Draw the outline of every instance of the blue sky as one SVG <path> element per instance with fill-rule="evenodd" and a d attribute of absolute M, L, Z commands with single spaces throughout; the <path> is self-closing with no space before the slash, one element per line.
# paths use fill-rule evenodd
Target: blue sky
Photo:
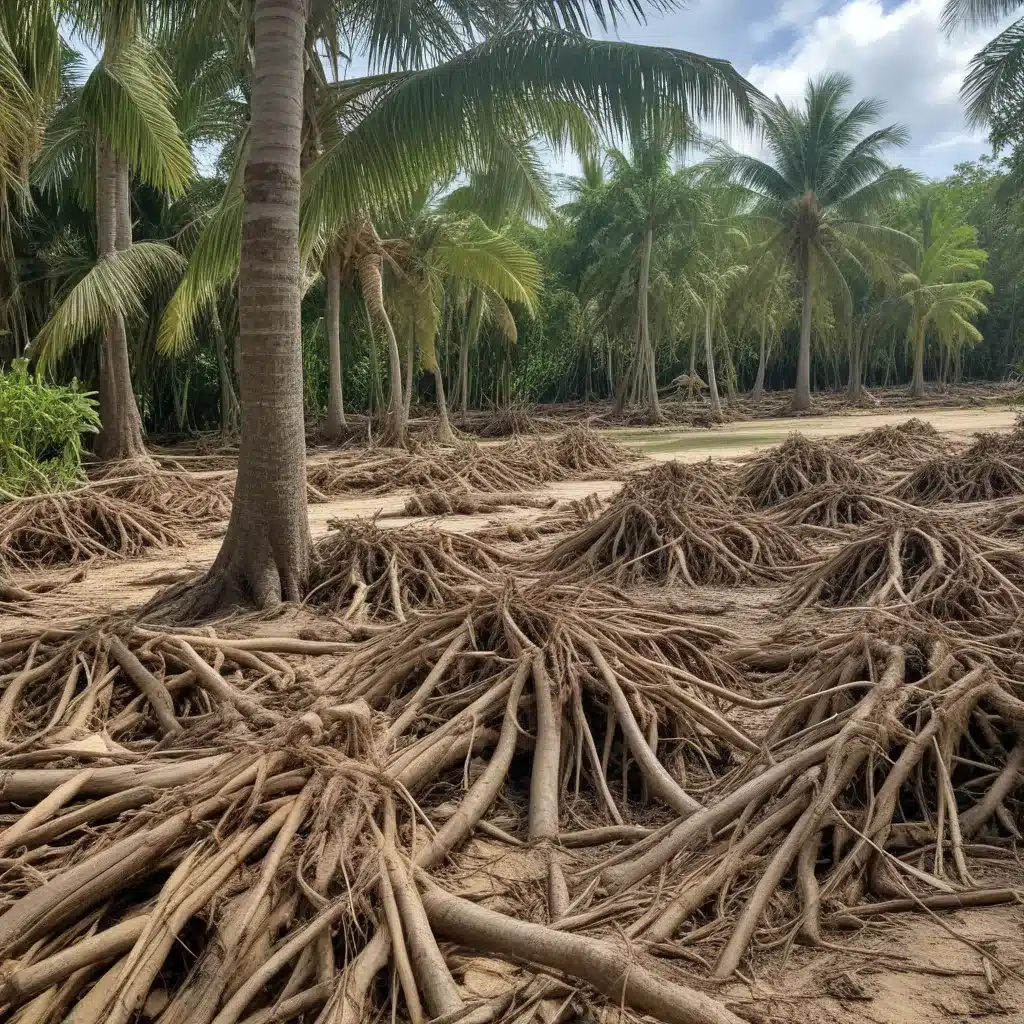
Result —
<path fill-rule="evenodd" d="M 969 59 L 998 29 L 961 33 L 948 41 L 939 26 L 944 0 L 691 0 L 683 11 L 650 18 L 645 25 L 621 24 L 619 38 L 655 45 L 670 46 L 725 58 L 764 92 L 798 102 L 808 77 L 828 71 L 844 71 L 853 76 L 858 96 L 875 96 L 887 101 L 886 119 L 908 125 L 913 140 L 897 159 L 931 178 L 945 176 L 957 162 L 979 156 L 987 150 L 983 134 L 966 127 L 957 94 Z"/>

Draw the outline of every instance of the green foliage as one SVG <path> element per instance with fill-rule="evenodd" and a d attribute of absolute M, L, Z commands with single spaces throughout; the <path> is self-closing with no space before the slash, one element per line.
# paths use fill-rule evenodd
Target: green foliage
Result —
<path fill-rule="evenodd" d="M 81 390 L 76 380 L 67 386 L 43 383 L 41 377 L 30 375 L 26 360 L 16 360 L 6 372 L 0 371 L 0 499 L 72 487 L 82 478 L 81 463 L 84 435 L 98 432 L 99 422 L 95 402 L 89 393 Z"/>

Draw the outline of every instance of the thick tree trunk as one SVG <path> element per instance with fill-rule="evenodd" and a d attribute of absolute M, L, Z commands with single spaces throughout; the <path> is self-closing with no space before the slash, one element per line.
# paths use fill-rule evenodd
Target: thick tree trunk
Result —
<path fill-rule="evenodd" d="M 767 348 L 766 342 L 767 330 L 767 321 L 763 320 L 760 338 L 758 368 L 752 393 L 753 402 L 760 403 L 763 397 L 765 376 L 766 372 Z"/>
<path fill-rule="evenodd" d="M 810 407 L 810 347 L 813 306 L 813 273 L 809 260 L 802 285 L 802 312 L 801 333 L 799 346 L 796 385 L 791 405 L 791 411 L 808 411 Z"/>
<path fill-rule="evenodd" d="M 924 366 L 925 344 L 925 331 L 922 323 L 915 324 L 913 374 L 911 388 L 911 394 L 915 397 L 920 398 L 924 397 Z"/>
<path fill-rule="evenodd" d="M 340 340 L 340 292 L 341 256 L 338 246 L 333 245 L 328 255 L 325 274 L 328 360 L 329 374 L 328 405 L 324 433 L 329 440 L 337 440 L 344 435 L 347 427 L 344 410 Z"/>
<path fill-rule="evenodd" d="M 654 349 L 650 338 L 648 301 L 650 264 L 653 241 L 653 228 L 648 227 L 645 236 L 640 273 L 638 293 L 639 306 L 638 313 L 640 332 L 640 348 L 641 364 L 638 368 L 638 382 L 643 384 L 640 391 L 651 422 L 661 421 L 662 417 L 658 395 Z"/>
<path fill-rule="evenodd" d="M 459 362 L 460 404 L 460 417 L 464 426 L 466 420 L 468 405 L 469 359 L 470 348 L 476 344 L 481 324 L 483 308 L 483 299 L 482 294 L 477 288 L 471 297 L 467 322 L 460 341 Z"/>
<path fill-rule="evenodd" d="M 439 417 L 438 441 L 449 444 L 454 443 L 454 438 L 451 428 L 448 412 L 442 372 L 439 364 L 435 361 L 433 371 L 436 393 L 436 399 Z"/>
<path fill-rule="evenodd" d="M 101 460 L 111 461 L 146 457 L 141 420 L 136 403 L 131 378 L 126 327 L 122 316 L 116 315 L 105 327 L 100 370 L 100 407 L 101 429 L 96 441 L 95 452 Z M 112 257 L 116 251 L 126 251 L 131 244 L 129 176 L 127 163 L 117 157 L 105 141 L 97 139 L 97 171 L 96 204 L 98 253 L 100 259 Z"/>
<path fill-rule="evenodd" d="M 400 351 L 390 318 L 385 311 L 382 317 L 388 338 L 388 345 L 391 395 L 389 402 L 391 442 L 396 447 L 405 448 L 406 424 L 402 377 L 402 371 Z"/>
<path fill-rule="evenodd" d="M 714 361 L 712 330 L 712 307 L 708 302 L 705 307 L 705 349 L 707 381 L 709 387 L 713 418 L 718 421 L 722 416 L 721 406 L 718 392 Z"/>
<path fill-rule="evenodd" d="M 154 602 L 156 612 L 195 619 L 226 607 L 251 606 L 266 609 L 303 598 L 307 587 L 311 541 L 307 515 L 300 300 L 299 212 L 305 0 L 254 0 L 254 60 L 251 95 L 250 147 L 246 167 L 239 286 L 239 311 L 241 346 L 241 440 L 235 496 L 227 535 L 211 570 L 198 585 Z"/>

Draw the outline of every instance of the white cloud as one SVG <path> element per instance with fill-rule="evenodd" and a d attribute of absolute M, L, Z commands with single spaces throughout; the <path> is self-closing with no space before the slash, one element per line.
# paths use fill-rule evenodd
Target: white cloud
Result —
<path fill-rule="evenodd" d="M 752 65 L 746 75 L 763 91 L 793 103 L 800 102 L 808 78 L 843 70 L 854 78 L 856 96 L 874 96 L 887 101 L 886 118 L 909 126 L 913 141 L 899 157 L 902 162 L 934 177 L 948 172 L 954 162 L 977 155 L 984 150 L 984 135 L 967 132 L 958 92 L 971 57 L 992 34 L 992 30 L 946 38 L 940 26 L 944 0 L 906 0 L 888 8 L 879 0 L 848 0 L 837 9 L 814 18 L 787 53 Z"/>

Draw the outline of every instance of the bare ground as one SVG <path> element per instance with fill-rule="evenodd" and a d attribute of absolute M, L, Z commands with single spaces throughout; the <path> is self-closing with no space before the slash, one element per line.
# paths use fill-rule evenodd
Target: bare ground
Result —
<path fill-rule="evenodd" d="M 874 922 L 859 933 L 830 933 L 831 949 L 795 947 L 761 952 L 756 957 L 757 975 L 725 987 L 720 994 L 734 1012 L 755 1024 L 965 1024 L 969 1022 L 1024 1022 L 1024 907 L 999 907 L 939 915 L 905 914 Z M 33 602 L 29 615 L 53 622 L 127 609 L 143 602 L 186 572 L 203 570 L 216 555 L 221 539 L 210 535 L 185 547 L 130 561 L 93 564 L 83 580 Z M 656 459 L 734 458 L 783 440 L 793 429 L 815 437 L 842 436 L 910 418 L 906 412 L 736 423 L 712 430 L 613 430 L 616 439 L 637 446 Z M 708 590 L 702 597 L 712 611 L 717 603 L 727 624 L 750 636 L 764 636 L 775 627 L 774 590 L 749 588 L 740 592 Z M 398 490 L 382 497 L 345 499 L 309 507 L 313 537 L 326 533 L 328 519 L 383 514 L 382 526 L 424 521 L 394 516 L 408 495 Z M 1007 429 L 1014 421 L 1013 409 L 987 409 L 917 412 L 942 432 L 967 438 L 973 431 Z M 530 875 L 529 855 L 477 840 L 484 872 L 505 878 Z M 433 520 L 445 529 L 471 531 L 494 521 L 527 521 L 541 514 L 537 509 L 519 509 L 502 515 L 456 516 Z M 562 499 L 613 493 L 621 484 L 602 480 L 553 484 L 545 492 Z M 464 962 L 464 984 L 486 990 L 490 973 L 500 966 L 489 960 Z M 0 614 L 0 638 L 27 621 L 24 614 Z M 706 974 L 680 938 L 680 966 L 693 961 L 695 977 Z M 277 634 L 300 626 L 306 616 L 273 624 Z M 997 884 L 1024 884 L 1024 879 L 1007 880 L 1004 873 Z"/>

